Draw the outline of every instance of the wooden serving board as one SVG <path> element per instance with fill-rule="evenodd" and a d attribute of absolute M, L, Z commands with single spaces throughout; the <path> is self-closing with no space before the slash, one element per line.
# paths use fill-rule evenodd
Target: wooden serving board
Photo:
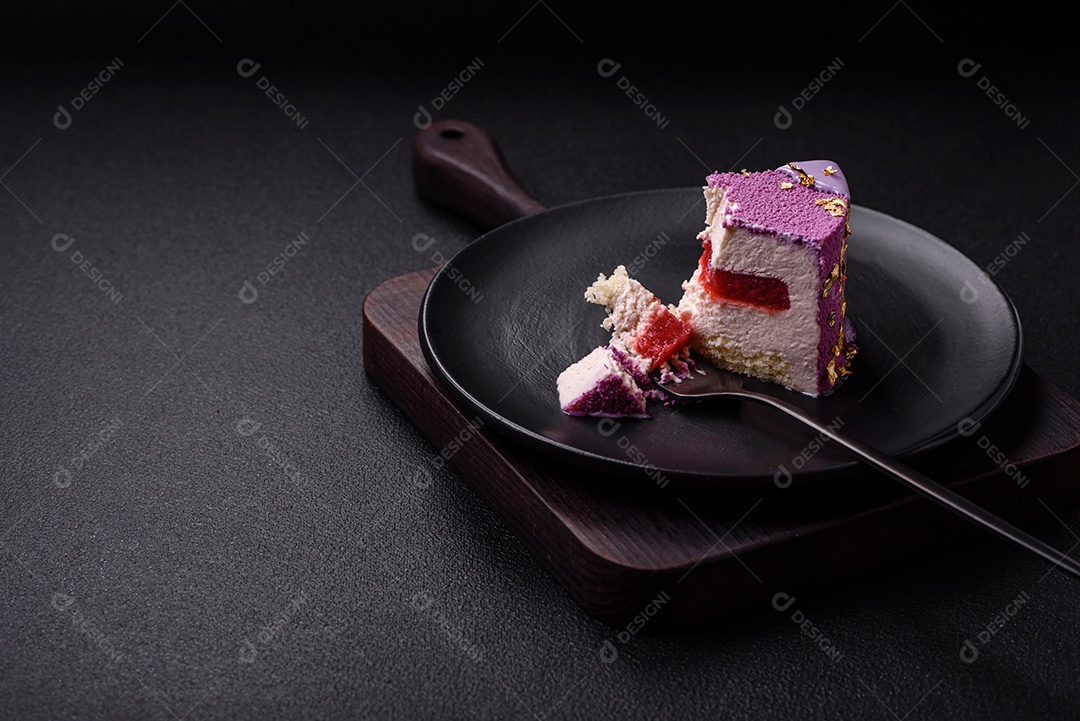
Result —
<path fill-rule="evenodd" d="M 584 610 L 608 624 L 625 627 L 641 614 L 652 615 L 650 631 L 716 620 L 727 611 L 754 606 L 767 609 L 775 592 L 794 593 L 809 586 L 881 564 L 905 554 L 975 539 L 1013 553 L 1007 545 L 872 470 L 818 489 L 797 478 L 787 489 L 772 485 L 755 492 L 680 487 L 676 482 L 660 488 L 642 472 L 640 480 L 597 474 L 535 452 L 486 428 L 472 431 L 476 419 L 452 400 L 429 371 L 419 345 L 417 327 L 421 297 L 435 269 L 395 277 L 376 288 L 366 298 L 363 314 L 363 359 L 368 374 L 432 442 L 434 454 L 465 437 L 449 460 L 480 497 L 495 509 Z M 1025 366 L 1009 399 L 971 435 L 906 461 L 1009 521 L 1031 529 L 1056 523 L 1046 506 L 1059 513 L 1080 500 L 1080 404 Z"/>

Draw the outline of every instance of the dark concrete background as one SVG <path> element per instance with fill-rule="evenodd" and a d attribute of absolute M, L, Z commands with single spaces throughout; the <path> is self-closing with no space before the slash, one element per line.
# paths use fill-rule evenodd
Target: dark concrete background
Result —
<path fill-rule="evenodd" d="M 447 255 L 472 239 L 476 230 L 414 197 L 409 166 L 414 114 L 477 57 L 484 66 L 435 117 L 463 117 L 491 130 L 522 183 L 548 205 L 622 191 L 698 184 L 708 168 L 771 167 L 792 158 L 826 156 L 843 163 L 858 203 L 901 217 L 944 238 L 985 267 L 1023 232 L 1031 239 L 995 276 L 1020 308 L 1031 366 L 1073 394 L 1080 394 L 1076 229 L 1079 219 L 1076 79 L 1059 58 L 1063 21 L 1037 13 L 979 18 L 906 3 L 807 9 L 793 19 L 778 8 L 628 10 L 622 5 L 578 11 L 548 3 L 489 11 L 403 6 L 355 16 L 337 4 L 247 10 L 185 3 L 140 10 L 70 4 L 17 7 L 5 27 L 0 212 L 5 228 L 0 357 L 0 718 L 657 718 L 1075 718 L 1079 707 L 1076 583 L 994 540 L 893 566 L 799 597 L 799 607 L 843 655 L 833 662 L 786 615 L 763 613 L 686 636 L 638 635 L 607 665 L 599 649 L 618 632 L 587 618 L 493 514 L 447 468 L 423 491 L 408 481 L 433 450 L 362 373 L 360 311 L 364 295 L 384 279 L 431 264 L 410 242 L 422 231 Z M 1080 513 L 1054 507 L 1033 531 L 1066 550 L 1075 543 Z M 124 65 L 61 131 L 52 118 L 115 57 Z M 782 130 L 772 119 L 838 56 L 845 64 Z M 968 665 L 958 651 L 1022 593 L 1030 598 Z M 309 122 L 300 130 L 255 85 L 264 75 Z M 623 75 L 669 120 L 661 130 L 616 86 Z M 1021 129 L 977 87 L 984 76 L 1030 121 Z M 302 232 L 309 239 L 265 287 L 256 276 Z M 778 52 L 760 40 L 764 28 L 783 38 L 804 26 L 814 31 Z M 76 251 L 116 290 L 111 299 L 70 258 Z M 256 303 L 238 300 L 245 279 L 260 288 Z M 236 73 L 244 57 L 262 63 L 255 77 Z M 623 64 L 610 79 L 596 71 L 606 57 Z M 956 69 L 968 57 L 983 64 L 969 79 Z M 64 251 L 53 250 L 58 233 L 75 240 Z"/>

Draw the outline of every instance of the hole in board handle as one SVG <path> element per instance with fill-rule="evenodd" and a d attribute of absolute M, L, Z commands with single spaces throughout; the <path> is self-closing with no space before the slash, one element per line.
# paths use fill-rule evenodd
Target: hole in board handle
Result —
<path fill-rule="evenodd" d="M 463 137 L 464 133 L 462 130 L 455 128 L 445 128 L 440 132 L 440 136 L 447 139 L 457 139 Z"/>

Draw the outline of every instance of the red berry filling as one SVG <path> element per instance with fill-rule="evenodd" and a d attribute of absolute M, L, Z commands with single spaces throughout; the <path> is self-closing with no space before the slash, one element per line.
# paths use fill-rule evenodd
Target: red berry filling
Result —
<path fill-rule="evenodd" d="M 790 299 L 787 285 L 780 279 L 718 269 L 711 267 L 712 248 L 710 239 L 703 242 L 704 250 L 699 263 L 701 272 L 699 277 L 703 286 L 712 298 L 759 307 L 771 313 L 790 309 Z"/>
<path fill-rule="evenodd" d="M 690 324 L 680 319 L 663 306 L 657 303 L 642 329 L 635 337 L 633 343 L 635 352 L 649 359 L 654 368 L 665 362 L 673 355 L 689 343 L 692 333 Z"/>

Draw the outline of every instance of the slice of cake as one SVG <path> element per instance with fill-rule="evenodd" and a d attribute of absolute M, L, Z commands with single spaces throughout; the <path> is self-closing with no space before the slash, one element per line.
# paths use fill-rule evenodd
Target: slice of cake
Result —
<path fill-rule="evenodd" d="M 633 417 L 647 418 L 646 397 L 637 380 L 625 365 L 625 353 L 611 346 L 600 346 L 562 372 L 557 379 L 560 406 L 565 413 L 575 416 Z"/>
<path fill-rule="evenodd" d="M 855 352 L 850 325 L 845 317 L 845 258 L 850 196 L 844 174 L 830 161 L 806 161 L 763 172 L 713 173 L 703 188 L 707 205 L 705 230 L 698 236 L 704 247 L 697 269 L 683 287 L 685 291 L 677 310 L 692 323 L 692 347 L 716 365 L 767 380 L 813 396 L 829 392 L 849 372 L 848 365 Z"/>

